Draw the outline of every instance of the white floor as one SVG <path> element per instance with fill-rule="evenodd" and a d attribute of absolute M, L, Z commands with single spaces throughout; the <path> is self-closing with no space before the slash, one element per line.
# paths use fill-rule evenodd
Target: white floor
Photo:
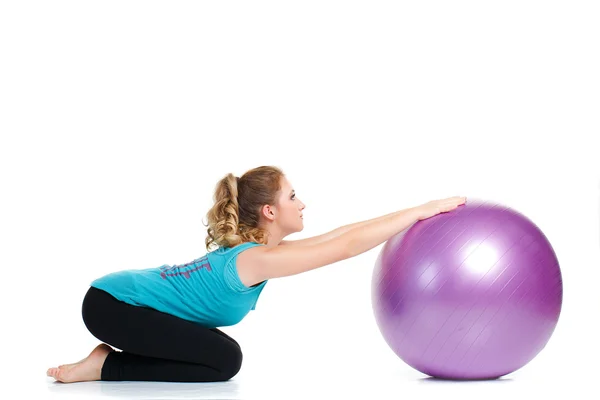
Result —
<path fill-rule="evenodd" d="M 22 379 L 10 381 L 15 385 L 14 390 L 5 386 L 12 398 L 59 399 L 95 398 L 142 399 L 251 399 L 329 398 L 418 399 L 456 398 L 461 400 L 480 399 L 498 399 L 507 400 L 541 398 L 552 395 L 572 396 L 574 388 L 582 389 L 580 399 L 600 399 L 600 391 L 593 377 L 593 370 L 566 365 L 559 366 L 549 361 L 553 354 L 542 355 L 520 370 L 499 380 L 491 381 L 455 382 L 435 380 L 424 376 L 392 357 L 385 359 L 378 368 L 364 367 L 370 360 L 362 358 L 354 365 L 351 360 L 325 357 L 312 366 L 307 363 L 309 355 L 302 358 L 302 367 L 294 367 L 293 361 L 272 363 L 283 358 L 275 354 L 264 354 L 262 358 L 256 352 L 245 363 L 239 374 L 232 381 L 217 383 L 108 382 L 93 382 L 62 384 L 44 376 L 44 366 L 41 361 L 35 362 L 35 370 Z"/>
<path fill-rule="evenodd" d="M 48 380 L 44 382 L 40 379 L 35 379 L 35 395 L 44 394 L 43 398 L 56 399 L 79 398 L 175 399 L 272 399 L 307 398 L 359 398 L 394 399 L 405 398 L 416 399 L 459 398 L 463 400 L 476 399 L 529 399 L 558 394 L 562 396 L 572 393 L 574 387 L 587 388 L 589 398 L 582 394 L 581 399 L 598 399 L 598 388 L 592 387 L 592 382 L 588 380 L 528 376 L 524 374 L 495 381 L 471 382 L 453 382 L 439 381 L 409 373 L 403 374 L 396 370 L 397 376 L 392 373 L 383 374 L 379 378 L 371 376 L 361 378 L 357 375 L 337 375 L 331 378 L 314 376 L 310 374 L 279 376 L 275 379 L 265 376 L 261 378 L 249 379 L 238 377 L 228 382 L 218 383 L 198 383 L 112 382 L 94 382 L 71 384 L 61 384 Z"/>
<path fill-rule="evenodd" d="M 275 382 L 246 382 L 235 380 L 224 383 L 195 384 L 173 383 L 96 382 L 64 385 L 48 383 L 46 398 L 55 399 L 78 398 L 176 399 L 254 399 L 323 398 L 353 398 L 366 396 L 379 399 L 393 398 L 430 399 L 444 397 L 467 399 L 527 399 L 537 396 L 556 394 L 567 394 L 573 386 L 567 382 L 561 381 L 546 382 L 508 379 L 492 382 L 466 383 L 454 383 L 438 382 L 425 379 L 401 379 L 367 380 L 358 382 L 345 379 L 307 381 L 301 377 L 291 377 Z M 587 398 L 598 399 L 598 392 Z"/>

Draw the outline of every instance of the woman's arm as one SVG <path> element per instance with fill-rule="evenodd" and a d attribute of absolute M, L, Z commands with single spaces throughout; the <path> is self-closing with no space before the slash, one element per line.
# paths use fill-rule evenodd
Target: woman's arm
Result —
<path fill-rule="evenodd" d="M 284 240 L 280 242 L 280 245 L 292 246 L 301 246 L 312 245 L 327 241 L 355 228 L 364 227 L 367 225 L 385 220 L 404 211 L 401 210 L 371 219 L 345 225 L 337 228 L 329 232 L 319 235 L 303 239 L 293 240 Z"/>
<path fill-rule="evenodd" d="M 239 254 L 237 260 L 237 269 L 239 277 L 244 285 L 250 287 L 265 280 L 290 276 L 309 271 L 353 257 L 366 251 L 384 241 L 393 234 L 402 230 L 420 218 L 419 208 L 412 208 L 389 214 L 387 218 L 380 219 L 370 224 L 366 224 L 359 229 L 353 228 L 329 240 L 303 246 L 278 246 L 271 248 L 260 246 L 247 250 Z"/>
<path fill-rule="evenodd" d="M 240 253 L 237 260 L 238 273 L 244 285 L 251 286 L 259 282 L 270 279 L 293 275 L 305 272 L 362 254 L 387 240 L 392 236 L 404 230 L 416 221 L 431 217 L 442 212 L 447 212 L 454 209 L 465 202 L 465 198 L 457 197 L 433 201 L 420 206 L 389 214 L 363 225 L 356 225 L 351 229 L 329 240 L 309 246 L 278 246 L 271 248 L 264 246 L 258 246 Z"/>

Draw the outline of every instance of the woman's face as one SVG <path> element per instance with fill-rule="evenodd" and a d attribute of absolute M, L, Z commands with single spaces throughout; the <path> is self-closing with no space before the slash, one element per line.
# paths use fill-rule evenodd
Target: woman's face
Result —
<path fill-rule="evenodd" d="M 275 208 L 277 215 L 277 219 L 278 224 L 283 231 L 291 233 L 300 231 L 304 228 L 303 221 L 303 216 L 302 212 L 305 206 L 296 195 L 291 183 L 284 177 L 282 177 L 281 191 L 279 195 L 278 202 Z"/>

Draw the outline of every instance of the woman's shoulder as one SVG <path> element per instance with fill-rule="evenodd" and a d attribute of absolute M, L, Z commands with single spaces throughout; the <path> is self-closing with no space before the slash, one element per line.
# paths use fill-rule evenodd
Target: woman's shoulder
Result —
<path fill-rule="evenodd" d="M 249 242 L 245 242 L 232 246 L 220 246 L 216 249 L 212 251 L 219 254 L 221 254 L 228 253 L 233 251 L 234 252 L 242 251 L 243 250 L 254 247 L 264 246 L 264 244 L 252 241 L 247 241 Z"/>
<path fill-rule="evenodd" d="M 247 287 L 257 286 L 264 281 L 262 278 L 259 279 L 256 272 L 257 270 L 256 266 L 261 264 L 262 259 L 260 253 L 264 246 L 255 242 L 247 242 L 237 246 L 242 246 L 247 243 L 251 243 L 256 244 L 253 246 L 247 245 L 237 253 L 235 264 L 236 271 L 242 283 Z"/>

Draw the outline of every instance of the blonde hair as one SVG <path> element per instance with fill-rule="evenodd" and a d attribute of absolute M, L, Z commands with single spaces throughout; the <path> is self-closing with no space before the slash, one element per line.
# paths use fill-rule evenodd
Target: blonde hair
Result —
<path fill-rule="evenodd" d="M 206 248 L 209 252 L 213 246 L 228 247 L 233 247 L 245 242 L 255 242 L 267 245 L 268 231 L 258 227 L 262 205 L 276 205 L 278 195 L 281 189 L 281 178 L 285 175 L 280 168 L 273 166 L 259 166 L 248 171 L 239 178 L 230 173 L 224 176 L 216 185 L 214 196 L 214 204 L 207 214 L 207 231 L 208 235 L 205 241 Z"/>

